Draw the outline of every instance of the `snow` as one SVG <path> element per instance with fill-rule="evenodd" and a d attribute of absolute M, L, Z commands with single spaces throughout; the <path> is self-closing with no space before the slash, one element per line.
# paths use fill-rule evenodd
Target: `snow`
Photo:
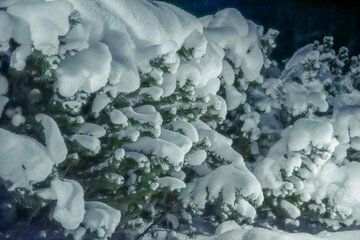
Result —
<path fill-rule="evenodd" d="M 118 1 L 109 0 L 100 2 L 92 1 L 86 3 L 79 1 L 70 1 L 80 13 L 84 25 L 93 30 L 89 38 L 95 41 L 100 41 L 106 44 L 110 50 L 113 60 L 111 70 L 111 83 L 116 85 L 119 92 L 131 92 L 136 90 L 139 86 L 140 81 L 137 68 L 143 69 L 148 67 L 150 60 L 161 55 L 170 57 L 180 48 L 184 41 L 192 32 L 197 31 L 202 32 L 202 26 L 195 17 L 171 5 L 161 2 L 149 2 L 144 0 L 138 1 Z M 175 63 L 175 70 L 177 60 L 173 61 L 168 61 Z M 121 39 L 122 44 L 118 44 L 119 39 Z"/>
<path fill-rule="evenodd" d="M 20 125 L 25 123 L 25 119 L 23 115 L 22 117 L 22 115 L 18 113 L 14 115 L 11 121 L 12 125 L 14 125 L 16 127 L 20 126 Z"/>
<path fill-rule="evenodd" d="M 176 87 L 176 74 L 164 74 L 163 77 L 164 80 L 160 86 L 163 90 L 163 92 L 162 96 L 165 97 L 169 96 L 170 95 L 175 91 Z"/>
<path fill-rule="evenodd" d="M 145 167 L 149 167 L 149 159 L 143 154 L 137 152 L 133 152 L 127 151 L 125 157 L 128 158 L 129 158 L 137 162 L 138 163 L 138 167 L 142 168 Z"/>
<path fill-rule="evenodd" d="M 6 78 L 0 73 L 0 96 L 2 95 L 6 95 L 8 91 L 8 82 Z M 0 12 L 0 14 L 2 13 L 4 12 Z M 1 18 L 1 14 L 0 16 Z"/>
<path fill-rule="evenodd" d="M 188 205 L 192 203 L 200 209 L 204 209 L 207 201 L 214 200 L 222 196 L 223 204 L 231 206 L 241 214 L 246 217 L 253 219 L 256 214 L 254 207 L 246 202 L 244 198 L 250 199 L 258 205 L 262 204 L 263 198 L 261 187 L 259 183 L 251 172 L 245 168 L 241 169 L 237 169 L 232 165 L 225 165 L 216 169 L 207 175 L 198 179 L 195 183 L 190 183 L 181 193 L 180 197 L 185 205 Z M 235 194 L 239 191 L 239 195 Z"/>
<path fill-rule="evenodd" d="M 235 77 L 234 71 L 230 64 L 227 61 L 223 60 L 222 64 L 222 72 L 221 74 L 223 78 L 225 84 L 228 85 L 232 85 L 234 83 Z"/>
<path fill-rule="evenodd" d="M 149 154 L 153 154 L 158 157 L 166 159 L 169 163 L 175 167 L 179 166 L 183 163 L 184 159 L 184 151 L 180 147 L 173 143 L 165 140 L 160 139 L 156 139 L 148 137 L 143 137 L 134 142 L 130 143 L 126 143 L 122 146 L 126 149 L 124 150 L 138 151 L 142 153 Z"/>
<path fill-rule="evenodd" d="M 180 87 L 183 87 L 188 80 L 190 81 L 192 85 L 196 86 L 200 83 L 201 79 L 201 74 L 199 69 L 191 64 L 186 63 L 182 63 L 179 67 L 177 71 L 177 80 L 179 83 Z"/>
<path fill-rule="evenodd" d="M 25 66 L 25 58 L 31 54 L 32 42 L 30 34 L 29 24 L 25 22 L 18 18 L 12 17 L 11 18 L 13 21 L 10 25 L 14 26 L 13 27 L 13 33 L 11 36 L 16 42 L 20 44 L 21 45 L 17 48 L 15 50 L 12 54 L 10 62 L 10 66 L 14 68 L 19 71 L 23 70 Z"/>
<path fill-rule="evenodd" d="M 211 129 L 198 128 L 197 130 L 199 134 L 199 139 L 201 140 L 207 137 L 211 145 L 209 146 L 209 150 L 214 154 L 218 156 L 226 162 L 233 163 L 236 167 L 241 168 L 245 167 L 244 166 L 244 161 L 242 156 L 238 153 L 231 147 L 232 141 L 231 139 L 226 137 Z"/>
<path fill-rule="evenodd" d="M 92 108 L 92 112 L 96 114 L 97 114 L 108 105 L 111 101 L 110 99 L 106 94 L 98 93 L 95 98 L 93 102 Z"/>
<path fill-rule="evenodd" d="M 51 157 L 56 165 L 60 163 L 65 160 L 67 155 L 68 151 L 63 138 L 61 134 L 60 130 L 56 122 L 50 117 L 44 114 L 38 114 L 35 119 L 43 124 L 46 143 L 46 147 Z"/>
<path fill-rule="evenodd" d="M 347 87 L 347 81 L 353 81 L 357 69 L 352 69 L 351 75 L 341 76 L 335 86 L 331 85 L 332 73 L 325 61 L 336 53 L 322 53 L 311 44 L 299 49 L 287 63 L 282 74 L 273 72 L 266 68 L 260 42 L 263 38 L 263 28 L 246 19 L 235 9 L 224 9 L 213 15 L 199 19 L 167 3 L 154 1 L 80 0 L 34 1 L 10 0 L 1 2 L 4 7 L 0 13 L 0 51 L 11 55 L 10 66 L 16 70 L 24 70 L 26 58 L 35 50 L 40 50 L 51 63 L 57 77 L 54 89 L 64 101 L 62 106 L 74 114 L 80 114 L 88 98 L 92 101 L 90 117 L 73 117 L 78 127 L 66 137 L 95 154 L 101 151 L 100 138 L 117 138 L 120 143 L 103 162 L 90 168 L 90 172 L 131 159 L 138 167 L 127 172 L 128 179 L 125 183 L 121 172 L 106 173 L 105 178 L 112 183 L 132 185 L 127 194 L 133 193 L 136 185 L 142 176 L 137 171 L 152 172 L 154 161 L 162 167 L 161 175 L 148 182 L 150 189 L 164 188 L 180 192 L 180 199 L 184 206 L 199 213 L 203 211 L 207 203 L 219 203 L 218 208 L 225 213 L 219 217 L 225 220 L 232 215 L 252 221 L 264 199 L 262 189 L 266 189 L 286 214 L 286 222 L 294 221 L 301 216 L 301 204 L 311 202 L 310 209 L 326 208 L 332 218 L 318 220 L 336 229 L 360 223 L 360 196 L 358 192 L 360 164 L 356 161 L 360 147 L 360 92 Z M 74 180 L 58 179 L 62 174 L 56 166 L 65 160 L 68 152 L 63 135 L 53 118 L 39 113 L 35 118 L 44 128 L 45 146 L 33 138 L 13 133 L 0 127 L 0 177 L 12 184 L 10 190 L 20 187 L 31 189 L 33 184 L 52 178 L 51 188 L 35 190 L 44 199 L 57 200 L 53 218 L 78 239 L 85 234 L 84 226 L 104 239 L 110 237 L 120 221 L 120 212 L 101 202 L 84 202 L 84 192 L 80 184 Z M 237 224 L 233 221 L 227 221 L 219 225 L 213 237 L 205 236 L 209 239 L 315 239 L 358 239 L 358 231 L 320 234 L 290 233 Z M 225 120 L 228 113 L 237 121 L 242 121 L 241 134 L 250 141 L 249 149 L 257 162 L 245 164 L 243 157 L 232 147 L 233 140 L 216 132 L 217 123 L 211 119 L 206 123 L 195 119 L 194 114 L 176 115 L 182 110 L 191 110 L 196 108 L 204 113 L 210 109 L 211 113 Z M 11 122 L 10 128 L 24 127 L 32 121 L 21 108 L 11 103 L 5 114 Z M 187 104 L 157 104 L 165 97 L 178 95 L 183 86 L 187 87 Z M 9 81 L 0 73 L 0 114 L 8 102 Z M 129 97 L 126 107 L 116 109 L 110 104 L 113 99 L 138 90 L 135 97 Z M 155 79 L 154 85 L 140 88 L 140 77 L 143 73 Z M 102 126 L 84 121 L 101 121 L 100 112 L 108 114 L 112 124 Z M 175 229 L 183 225 L 176 214 L 166 214 Z M 75 9 L 80 14 L 79 22 L 70 29 L 69 18 Z M 150 64 L 151 60 L 162 60 L 168 68 L 168 72 Z M 294 203 L 284 197 L 300 193 L 300 203 Z M 13 52 L 9 51 L 9 39 L 14 39 L 19 45 Z M 141 217 L 129 221 L 130 225 L 145 224 Z M 182 48 L 191 52 L 192 56 L 179 56 L 178 51 Z M 184 165 L 194 171 L 194 176 L 187 176 L 188 169 L 180 169 Z M 157 102 L 153 105 L 142 105 L 144 99 Z M 309 62 L 314 62 L 313 70 L 304 69 Z M 182 237 L 181 233 L 175 234 L 170 232 L 167 236 Z M 225 91 L 225 99 L 218 95 L 219 90 Z M 172 114 L 172 118 L 162 116 L 163 112 Z M 239 105 L 245 113 L 238 114 Z M 249 85 L 252 80 L 259 84 Z M 350 151 L 357 152 L 348 157 Z"/>
<path fill-rule="evenodd" d="M 92 136 L 77 134 L 75 134 L 71 136 L 71 140 L 74 141 L 75 141 L 83 147 L 95 153 L 95 154 L 99 152 L 101 147 L 100 144 L 100 142 L 98 138 Z"/>
<path fill-rule="evenodd" d="M 8 180 L 13 184 L 11 189 L 15 189 L 17 187 L 28 187 L 32 184 L 45 180 L 51 172 L 54 162 L 49 155 L 47 149 L 41 144 L 33 138 L 26 136 L 12 133 L 0 127 L 0 162 L 2 167 L 0 169 L 0 175 L 4 180 Z"/>
<path fill-rule="evenodd" d="M 132 128 L 128 129 L 119 131 L 116 135 L 119 140 L 125 138 L 126 138 L 132 141 L 133 142 L 137 141 L 137 140 L 140 135 L 140 134 L 139 130 L 133 129 Z"/>
<path fill-rule="evenodd" d="M 250 225 L 244 225 L 242 226 L 229 226 L 229 231 L 222 232 L 222 233 L 216 236 L 208 238 L 214 240 L 263 240 L 341 240 L 353 240 L 358 238 L 359 231 L 350 231 L 330 233 L 325 231 L 315 235 L 313 235 L 306 233 L 290 233 L 279 230 L 272 230 L 263 228 L 248 226 Z M 229 222 L 228 225 L 232 225 Z"/>
<path fill-rule="evenodd" d="M 73 96 L 78 91 L 84 91 L 88 93 L 93 93 L 106 85 L 110 74 L 112 57 L 108 47 L 108 46 L 103 43 L 99 42 L 90 44 L 88 48 L 79 52 L 74 56 L 68 56 L 63 60 L 62 60 L 58 69 L 57 70 L 58 86 L 60 94 L 66 97 Z"/>
<path fill-rule="evenodd" d="M 292 83 L 287 84 L 283 87 L 283 91 L 286 95 L 286 99 L 285 106 L 289 109 L 291 113 L 295 116 L 299 115 L 307 111 L 307 109 L 311 106 L 315 111 L 326 112 L 329 106 L 325 99 L 326 99 L 326 95 L 318 90 L 311 89 L 311 87 L 307 87 L 294 82 L 290 82 Z"/>
<path fill-rule="evenodd" d="M 292 129 L 291 128 L 291 133 L 289 137 L 288 143 L 288 147 L 289 151 L 299 151 L 306 148 L 311 142 L 314 147 L 320 148 L 327 147 L 328 144 L 335 144 L 331 146 L 332 150 L 337 144 L 332 141 L 337 141 L 332 139 L 333 129 L 332 125 L 328 122 L 310 120 L 306 119 L 299 119 L 296 123 Z"/>
<path fill-rule="evenodd" d="M 271 147 L 265 159 L 256 164 L 254 173 L 261 184 L 263 188 L 270 188 L 275 196 L 279 195 L 284 189 L 285 185 L 282 181 L 280 173 L 281 169 L 285 170 L 286 176 L 291 176 L 295 170 L 300 168 L 301 164 L 305 164 L 315 172 L 330 158 L 333 151 L 338 144 L 338 141 L 333 137 L 333 126 L 327 121 L 304 119 L 298 119 L 293 127 L 289 127 L 284 131 L 281 139 Z M 318 154 L 313 153 L 313 162 L 307 161 L 299 152 L 307 149 L 309 155 L 312 147 L 316 152 L 316 148 L 323 151 Z"/>
<path fill-rule="evenodd" d="M 333 120 L 335 128 L 335 134 L 341 143 L 349 143 L 352 137 L 356 137 L 360 136 L 360 128 L 358 127 L 360 122 L 360 107 L 357 105 L 353 105 L 354 101 L 352 104 L 341 106 L 343 107 L 337 107 L 333 115 Z"/>
<path fill-rule="evenodd" d="M 86 211 L 85 213 L 83 222 L 86 228 L 92 232 L 96 231 L 98 236 L 103 239 L 109 238 L 115 230 L 120 221 L 121 215 L 120 211 L 113 208 L 103 203 L 99 202 L 91 201 L 93 202 L 85 202 L 85 207 Z"/>
<path fill-rule="evenodd" d="M 161 131 L 159 138 L 173 143 L 180 147 L 182 150 L 185 155 L 191 148 L 192 146 L 192 141 L 186 136 L 173 131 L 168 130 L 164 128 L 162 128 Z"/>
<path fill-rule="evenodd" d="M 193 166 L 196 166 L 201 164 L 206 160 L 207 156 L 207 152 L 204 150 L 196 150 L 196 151 L 189 153 L 186 155 L 186 159 L 187 163 Z"/>
<path fill-rule="evenodd" d="M 127 26 L 131 26 L 134 40 L 138 40 L 144 47 L 151 45 L 161 44 L 170 40 L 176 42 L 178 46 L 181 46 L 185 38 L 195 29 L 201 29 L 201 25 L 197 22 L 196 18 L 178 8 L 177 8 L 172 5 L 160 2 L 151 3 L 143 0 L 139 1 L 128 1 L 120 2 L 112 0 L 108 0 L 101 4 L 102 7 L 110 13 L 122 20 Z"/>
<path fill-rule="evenodd" d="M 115 159 L 120 161 L 125 155 L 125 150 L 121 148 L 120 148 L 116 150 L 115 153 Z"/>
<path fill-rule="evenodd" d="M 162 95 L 163 93 L 163 89 L 159 87 L 151 87 L 147 88 L 143 88 L 141 89 L 139 94 L 144 94 L 150 96 L 153 100 L 158 101 Z"/>
<path fill-rule="evenodd" d="M 58 179 L 54 179 L 51 183 L 51 188 L 38 193 L 39 196 L 46 199 L 57 199 L 55 210 L 53 216 L 56 221 L 60 222 L 65 229 L 73 230 L 77 228 L 83 220 L 85 212 L 84 197 L 84 193 L 82 188 L 80 184 L 73 180 L 68 180 L 66 179 L 62 180 Z"/>
<path fill-rule="evenodd" d="M 214 43 L 226 50 L 226 54 L 234 64 L 235 68 L 241 67 L 246 79 L 250 81 L 256 80 L 259 76 L 262 67 L 264 62 L 264 58 L 257 41 L 257 36 L 263 30 L 255 24 L 249 21 L 245 20 L 243 16 L 235 9 L 227 8 L 229 9 L 224 9 L 216 13 L 204 30 L 204 33 L 210 42 Z"/>
<path fill-rule="evenodd" d="M 155 138 L 159 136 L 161 131 L 160 127 L 162 123 L 163 120 L 160 114 L 161 113 L 156 112 L 156 111 L 153 106 L 145 105 L 142 106 L 135 109 L 134 109 L 130 107 L 122 108 L 121 110 L 128 119 L 132 119 L 136 121 L 141 124 L 147 123 L 151 125 L 153 127 L 152 132 L 155 136 Z"/>
<path fill-rule="evenodd" d="M 90 135 L 95 137 L 100 138 L 106 135 L 106 131 L 103 127 L 93 123 L 85 123 L 80 126 L 80 127 L 77 131 L 77 133 L 86 135 Z"/>
<path fill-rule="evenodd" d="M 13 26 L 10 15 L 5 12 L 6 11 L 1 11 L 0 14 L 0 51 L 6 51 L 9 49 L 10 45 L 9 46 L 9 41 L 12 36 L 13 32 Z M 4 89 L 2 88 L 0 87 L 0 89 Z M 0 82 L 3 81 L 2 79 Z M 1 96 L 1 92 L 0 94 Z"/>
<path fill-rule="evenodd" d="M 88 25 L 84 24 L 76 24 L 72 26 L 72 28 L 62 39 L 63 44 L 59 46 L 59 57 L 64 60 L 66 53 L 74 54 L 71 52 L 73 51 L 81 51 L 88 48 L 89 46 L 90 29 Z"/>
<path fill-rule="evenodd" d="M 0 96 L 0 119 L 2 116 L 2 114 L 4 110 L 5 106 L 8 102 L 9 101 L 8 97 Z"/>
<path fill-rule="evenodd" d="M 68 17 L 73 10 L 72 5 L 64 1 L 42 2 L 44 1 L 19 1 L 7 7 L 7 12 L 11 15 L 20 19 L 29 24 L 31 38 L 34 48 L 41 51 L 46 55 L 54 55 L 58 53 L 59 37 L 65 35 L 68 31 L 70 26 L 69 24 Z"/>
<path fill-rule="evenodd" d="M 281 200 L 280 206 L 283 208 L 292 219 L 295 219 L 301 215 L 300 210 L 293 204 L 286 200 Z"/>
<path fill-rule="evenodd" d="M 159 185 L 159 187 L 166 187 L 170 189 L 170 191 L 177 189 L 185 188 L 186 186 L 186 185 L 182 180 L 172 177 L 163 177 L 158 179 L 157 178 L 156 183 L 160 184 Z"/>
<path fill-rule="evenodd" d="M 285 70 L 289 70 L 284 72 L 286 74 L 288 74 L 288 71 L 293 71 L 292 69 L 300 66 L 300 64 L 299 64 L 304 57 L 313 49 L 313 44 L 309 44 L 297 50 L 293 55 L 288 61 L 286 64 L 285 69 Z"/>
<path fill-rule="evenodd" d="M 196 129 L 191 123 L 181 120 L 173 120 L 170 124 L 173 130 L 178 131 L 176 130 L 181 130 L 184 134 L 186 136 L 194 143 L 198 141 L 199 139 L 199 137 Z"/>
<path fill-rule="evenodd" d="M 207 40 L 201 32 L 197 30 L 194 30 L 185 40 L 182 46 L 188 49 L 193 49 L 193 54 L 194 58 L 199 58 L 203 56 L 206 52 L 207 42 Z"/>
<path fill-rule="evenodd" d="M 0 128 L 0 138 L 2 142 L 0 149 L 1 156 L 0 160 L 2 167 L 0 171 L 0 176 L 4 179 L 13 182 L 12 189 L 18 187 L 28 187 L 32 184 L 45 180 L 50 173 L 54 164 L 56 165 L 65 160 L 67 153 L 67 149 L 65 145 L 64 140 L 56 123 L 53 119 L 48 116 L 40 113 L 36 118 L 40 121 L 44 128 L 46 147 L 41 144 L 33 138 L 27 136 L 14 134 L 4 129 Z"/>
<path fill-rule="evenodd" d="M 224 233 L 228 231 L 237 230 L 241 230 L 241 226 L 236 223 L 237 222 L 233 220 L 229 220 L 222 223 L 216 228 L 215 235 L 218 235 Z"/>
<path fill-rule="evenodd" d="M 169 222 L 171 222 L 173 229 L 178 229 L 179 225 L 179 220 L 177 216 L 173 214 L 167 214 L 166 217 Z"/>
<path fill-rule="evenodd" d="M 239 106 L 239 105 L 244 103 L 246 99 L 246 95 L 239 92 L 236 89 L 233 85 L 226 85 L 224 86 L 226 93 L 226 98 L 227 110 L 229 111 L 233 110 Z"/>
<path fill-rule="evenodd" d="M 357 162 L 352 162 L 344 166 L 338 167 L 332 162 L 327 162 L 320 170 L 318 173 L 304 181 L 304 188 L 300 192 L 301 195 L 310 195 L 312 200 L 313 199 L 317 201 L 322 199 L 329 198 L 339 214 L 344 218 L 350 218 L 347 220 L 350 224 L 354 221 L 360 222 L 360 196 L 359 192 L 354 190 L 360 183 L 360 178 L 357 173 L 360 168 L 360 164 Z"/>

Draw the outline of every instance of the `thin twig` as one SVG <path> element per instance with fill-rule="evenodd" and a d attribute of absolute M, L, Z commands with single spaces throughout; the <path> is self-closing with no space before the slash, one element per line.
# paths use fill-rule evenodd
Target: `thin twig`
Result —
<path fill-rule="evenodd" d="M 137 236 L 135 239 L 138 240 L 142 239 L 150 230 L 153 226 L 157 224 L 169 211 L 173 209 L 174 205 L 175 206 L 177 202 L 174 202 L 168 210 L 161 213 L 159 217 L 154 220 L 152 224 L 151 224 L 146 228 L 144 232 Z"/>

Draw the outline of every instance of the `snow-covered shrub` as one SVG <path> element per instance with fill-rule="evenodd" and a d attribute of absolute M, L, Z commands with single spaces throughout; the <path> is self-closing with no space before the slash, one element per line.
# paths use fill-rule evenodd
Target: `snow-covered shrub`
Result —
<path fill-rule="evenodd" d="M 6 38 L 2 47 L 1 63 L 9 62 L 9 70 L 4 69 L 1 76 L 2 94 L 2 141 L 11 143 L 1 145 L 1 178 L 10 191 L 21 192 L 8 201 L 12 208 L 20 207 L 22 201 L 40 201 L 39 209 L 46 209 L 48 215 L 76 238 L 89 237 L 109 238 L 118 226 L 120 235 L 139 234 L 152 224 L 160 224 L 165 218 L 155 219 L 167 215 L 189 229 L 190 218 L 203 214 L 220 218 L 253 221 L 263 198 L 260 184 L 245 165 L 242 156 L 231 148 L 232 141 L 217 132 L 216 127 L 226 118 L 227 110 L 240 104 L 236 97 L 242 95 L 232 85 L 234 69 L 240 72 L 247 83 L 261 78 L 260 73 L 263 63 L 263 55 L 259 41 L 263 29 L 244 19 L 236 9 L 226 9 L 216 14 L 200 20 L 168 4 L 144 1 L 124 2 L 115 1 L 90 3 L 59 1 L 53 2 L 37 1 L 33 3 L 21 1 L 8 4 L 1 14 L 8 24 L 2 27 Z M 226 101 L 216 93 L 224 84 L 227 91 Z M 207 206 L 219 204 L 223 207 L 214 211 L 204 211 Z M 229 172 L 233 178 L 220 179 Z M 178 223 L 171 226 L 177 230 Z M 39 219 L 40 224 L 48 219 Z M 145 23 L 141 16 L 147 16 Z M 232 66 L 224 59 L 230 59 Z"/>
<path fill-rule="evenodd" d="M 356 110 L 359 103 L 357 99 L 358 93 L 355 86 L 354 76 L 356 76 L 355 57 L 352 64 L 348 66 L 347 50 L 342 47 L 337 55 L 333 49 L 333 41 L 331 37 L 325 37 L 322 45 L 317 42 L 308 45 L 297 51 L 287 63 L 283 72 L 275 77 L 265 78 L 262 89 L 253 91 L 255 101 L 248 104 L 261 115 L 258 124 L 261 134 L 258 141 L 251 143 L 259 147 L 261 155 L 255 155 L 258 161 L 254 164 L 254 173 L 264 189 L 265 199 L 264 207 L 262 211 L 267 212 L 266 216 L 278 216 L 277 223 L 281 225 L 281 219 L 286 219 L 285 225 L 293 225 L 306 224 L 310 221 L 320 222 L 336 229 L 343 225 L 359 224 L 355 213 L 358 206 L 356 198 L 351 194 L 344 195 L 349 184 L 357 181 L 347 168 L 357 169 L 358 162 L 351 162 L 356 160 L 357 123 L 359 118 Z M 268 137 L 268 133 L 276 139 L 270 144 L 264 144 L 262 138 Z M 268 103 L 268 109 L 261 107 Z M 346 73 L 347 65 L 350 70 Z"/>
<path fill-rule="evenodd" d="M 241 231 L 239 236 L 264 236 L 267 232 L 239 224 L 256 222 L 266 227 L 303 226 L 311 221 L 335 228 L 359 224 L 360 218 L 360 199 L 355 189 L 358 184 L 360 129 L 359 57 L 352 57 L 349 62 L 346 47 L 334 52 L 332 37 L 325 37 L 323 43 L 315 42 L 297 51 L 282 71 L 270 56 L 278 31 L 271 29 L 263 35 L 263 28 L 246 19 L 236 9 L 224 9 L 213 15 L 198 19 L 168 3 L 144 0 L 124 1 L 111 0 L 101 1 L 13 1 L 0 2 L 0 186 L 1 192 L 0 225 L 8 226 L 17 221 L 17 226 L 0 228 L 0 233 L 15 238 L 36 233 L 42 238 L 106 239 L 111 238 L 173 238 L 208 232 L 220 239 L 231 230 Z M 275 232 L 272 236 L 282 236 L 282 232 Z"/>

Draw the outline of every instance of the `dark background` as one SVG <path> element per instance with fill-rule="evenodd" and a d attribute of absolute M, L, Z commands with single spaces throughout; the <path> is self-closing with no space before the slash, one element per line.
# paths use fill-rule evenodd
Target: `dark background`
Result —
<path fill-rule="evenodd" d="M 298 0 L 162 0 L 164 1 L 173 4 L 198 17 L 216 13 L 219 10 L 230 7 L 238 9 L 244 17 L 253 21 L 265 27 L 265 34 L 268 28 L 273 28 L 279 30 L 280 34 L 277 40 L 277 47 L 274 51 L 272 57 L 280 63 L 282 59 L 290 57 L 299 48 L 316 40 L 322 41 L 324 36 L 333 36 L 336 50 L 342 46 L 348 47 L 351 55 L 355 55 L 360 54 L 360 1 L 352 1 L 344 0 L 340 1 L 324 0 L 306 0 L 302 1 Z"/>

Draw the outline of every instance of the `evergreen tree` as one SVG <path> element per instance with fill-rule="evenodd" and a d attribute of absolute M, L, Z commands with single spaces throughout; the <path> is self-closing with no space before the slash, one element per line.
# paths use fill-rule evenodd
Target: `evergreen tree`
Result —
<path fill-rule="evenodd" d="M 198 19 L 166 3 L 145 1 L 79 2 L 37 0 L 32 2 L 8 2 L 0 11 L 0 185 L 0 236 L 23 239 L 26 235 L 44 239 L 170 238 L 208 233 L 220 234 L 233 227 L 245 230 L 249 224 L 299 231 L 316 232 L 323 229 L 358 226 L 360 219 L 360 201 L 352 189 L 358 185 L 360 124 L 359 57 L 349 58 L 347 49 L 333 50 L 333 37 L 325 37 L 322 43 L 316 42 L 299 49 L 281 70 L 271 57 L 278 31 L 271 29 L 264 35 L 262 27 L 246 19 L 235 9 L 224 9 L 214 15 Z"/>

